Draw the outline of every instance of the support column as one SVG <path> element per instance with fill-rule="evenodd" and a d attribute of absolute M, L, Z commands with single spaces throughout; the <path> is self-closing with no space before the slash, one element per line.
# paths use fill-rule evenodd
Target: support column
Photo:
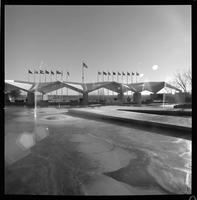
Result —
<path fill-rule="evenodd" d="M 46 94 L 42 93 L 42 98 L 39 102 L 38 104 L 41 106 L 48 106 L 48 94 Z"/>
<path fill-rule="evenodd" d="M 124 103 L 124 95 L 122 85 L 116 89 L 118 89 L 118 95 L 117 96 L 119 103 L 122 103 L 120 104 Z"/>
<path fill-rule="evenodd" d="M 42 94 L 42 100 L 44 101 L 48 101 L 48 94 Z"/>
<path fill-rule="evenodd" d="M 118 94 L 118 99 L 120 103 L 124 103 L 124 94 L 125 93 L 121 92 L 119 93 Z"/>
<path fill-rule="evenodd" d="M 27 95 L 27 105 L 33 106 L 35 101 L 34 100 L 35 94 L 32 92 L 28 92 Z"/>
<path fill-rule="evenodd" d="M 88 105 L 88 93 L 83 93 L 83 105 Z"/>
<path fill-rule="evenodd" d="M 138 105 L 141 106 L 141 99 L 142 101 L 141 93 L 139 92 L 135 92 L 133 95 L 133 102 Z"/>

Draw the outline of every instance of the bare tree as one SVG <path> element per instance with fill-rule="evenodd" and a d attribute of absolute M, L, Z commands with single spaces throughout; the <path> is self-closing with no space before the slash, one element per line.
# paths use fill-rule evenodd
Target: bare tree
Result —
<path fill-rule="evenodd" d="M 188 88 L 189 86 L 191 91 L 192 87 L 192 74 L 190 68 L 186 73 L 185 75 L 187 80 L 188 80 Z"/>
<path fill-rule="evenodd" d="M 177 72 L 175 73 L 174 84 L 180 89 L 184 92 L 188 92 L 192 90 L 191 89 L 192 79 L 191 70 L 186 70 L 188 71 Z"/>
<path fill-rule="evenodd" d="M 12 98 L 16 98 L 21 96 L 21 91 L 19 90 L 11 90 L 9 94 Z"/>

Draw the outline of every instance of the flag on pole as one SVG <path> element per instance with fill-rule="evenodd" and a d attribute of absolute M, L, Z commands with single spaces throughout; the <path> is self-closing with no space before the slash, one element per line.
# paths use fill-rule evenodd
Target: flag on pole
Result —
<path fill-rule="evenodd" d="M 36 70 L 34 70 L 34 74 L 38 74 L 38 71 Z"/>
<path fill-rule="evenodd" d="M 67 70 L 67 76 L 70 76 L 70 74 Z"/>
<path fill-rule="evenodd" d="M 131 73 L 127 72 L 127 75 L 130 76 L 130 74 Z"/>
<path fill-rule="evenodd" d="M 103 71 L 103 75 L 107 75 L 107 73 Z"/>
<path fill-rule="evenodd" d="M 118 75 L 120 75 L 122 74 L 118 72 Z"/>
<path fill-rule="evenodd" d="M 116 75 L 115 71 L 114 73 L 113 71 L 113 75 Z"/>
<path fill-rule="evenodd" d="M 132 71 L 132 75 L 135 75 L 134 71 L 133 73 Z"/>
<path fill-rule="evenodd" d="M 101 75 L 101 72 L 98 72 L 98 75 Z"/>
<path fill-rule="evenodd" d="M 32 71 L 28 70 L 29 75 L 30 74 L 33 74 Z"/>
<path fill-rule="evenodd" d="M 62 74 L 60 71 L 56 70 L 56 74 Z"/>
<path fill-rule="evenodd" d="M 122 73 L 123 77 L 125 74 L 123 71 Z"/>
<path fill-rule="evenodd" d="M 51 69 L 51 74 L 54 75 L 54 73 Z"/>
<path fill-rule="evenodd" d="M 83 66 L 84 68 L 88 68 L 88 67 L 83 61 Z"/>
<path fill-rule="evenodd" d="M 84 77 L 84 68 L 88 68 L 88 67 L 83 61 L 82 64 L 82 82 L 84 85 L 85 80 Z"/>
<path fill-rule="evenodd" d="M 42 70 L 40 70 L 40 74 L 44 74 L 44 71 Z"/>
<path fill-rule="evenodd" d="M 109 73 L 108 71 L 108 75 L 111 75 L 110 71 Z"/>
<path fill-rule="evenodd" d="M 49 74 L 49 71 L 45 70 L 45 83 L 46 81 L 46 74 Z"/>
<path fill-rule="evenodd" d="M 139 74 L 140 73 L 136 72 L 136 76 L 139 76 Z"/>

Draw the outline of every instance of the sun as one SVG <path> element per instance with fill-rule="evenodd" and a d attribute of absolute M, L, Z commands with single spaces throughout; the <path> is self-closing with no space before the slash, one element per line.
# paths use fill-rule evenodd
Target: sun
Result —
<path fill-rule="evenodd" d="M 158 65 L 153 65 L 152 68 L 154 71 L 158 69 Z"/>

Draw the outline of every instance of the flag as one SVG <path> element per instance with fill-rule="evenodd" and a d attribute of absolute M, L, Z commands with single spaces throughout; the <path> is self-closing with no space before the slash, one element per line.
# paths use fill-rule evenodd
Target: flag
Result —
<path fill-rule="evenodd" d="M 134 71 L 133 73 L 132 71 L 132 75 L 135 75 Z"/>
<path fill-rule="evenodd" d="M 122 74 L 118 72 L 118 75 L 120 75 Z"/>
<path fill-rule="evenodd" d="M 45 70 L 45 74 L 49 74 L 49 71 Z"/>
<path fill-rule="evenodd" d="M 116 75 L 115 71 L 114 73 L 113 71 L 113 75 Z"/>
<path fill-rule="evenodd" d="M 38 71 L 36 70 L 34 70 L 34 74 L 38 74 Z"/>
<path fill-rule="evenodd" d="M 51 69 L 51 74 L 54 75 L 54 73 Z"/>
<path fill-rule="evenodd" d="M 28 70 L 29 75 L 30 74 L 33 74 L 32 71 Z"/>
<path fill-rule="evenodd" d="M 70 76 L 70 74 L 71 73 L 67 72 L 67 76 Z"/>
<path fill-rule="evenodd" d="M 56 74 L 62 74 L 60 71 L 56 70 Z"/>
<path fill-rule="evenodd" d="M 123 77 L 125 74 L 123 71 L 122 73 Z"/>
<path fill-rule="evenodd" d="M 136 75 L 139 76 L 139 74 L 140 73 L 136 72 Z"/>
<path fill-rule="evenodd" d="M 98 75 L 101 75 L 101 72 L 98 72 Z"/>
<path fill-rule="evenodd" d="M 42 70 L 40 70 L 40 74 L 44 74 L 44 71 Z"/>
<path fill-rule="evenodd" d="M 86 68 L 88 68 L 88 66 L 84 63 L 83 62 L 83 67 Z"/>
<path fill-rule="evenodd" d="M 107 75 L 107 73 L 103 71 L 103 75 Z"/>
<path fill-rule="evenodd" d="M 130 74 L 131 73 L 127 72 L 127 75 L 130 76 Z"/>
<path fill-rule="evenodd" d="M 109 73 L 108 71 L 108 75 L 111 75 L 110 71 Z"/>

